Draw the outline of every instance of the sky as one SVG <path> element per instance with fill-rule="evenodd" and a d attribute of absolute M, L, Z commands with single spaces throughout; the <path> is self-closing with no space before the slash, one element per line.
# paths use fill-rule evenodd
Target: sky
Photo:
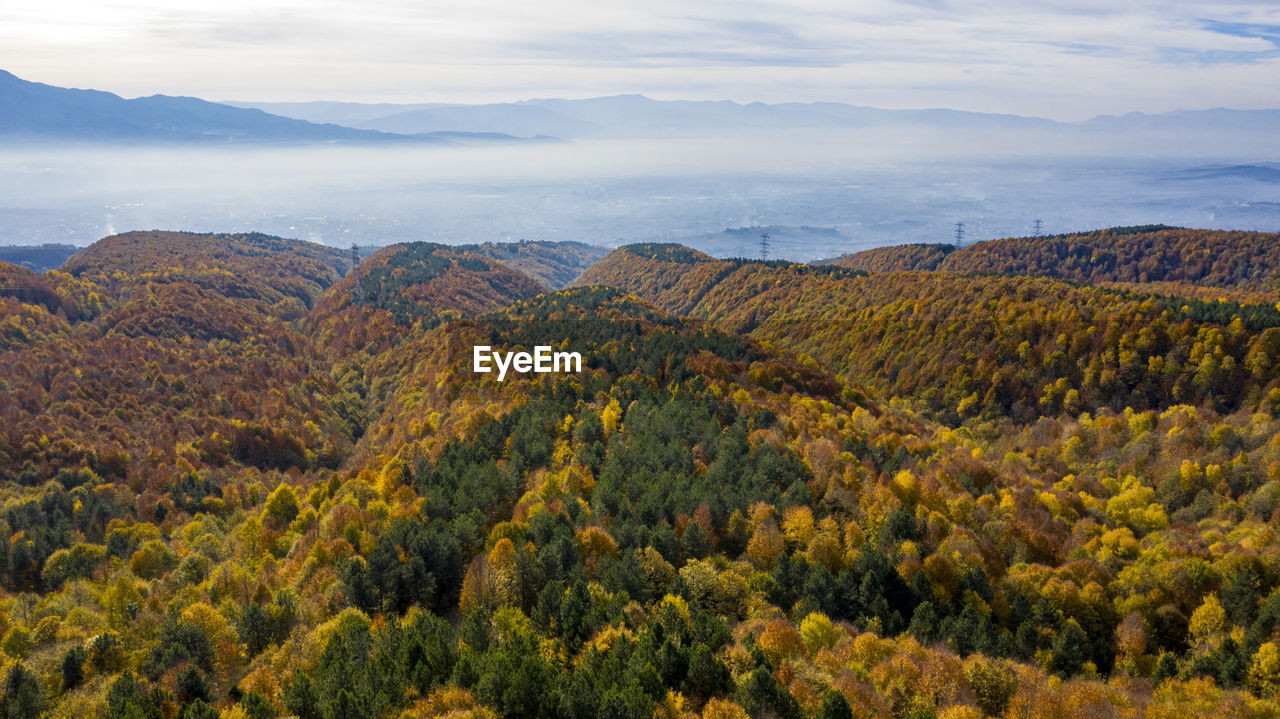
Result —
<path fill-rule="evenodd" d="M 831 101 L 888 108 L 942 107 L 1079 120 L 1096 115 L 1226 107 L 1242 109 L 1280 108 L 1280 4 L 1273 0 L 1216 2 L 1173 0 L 790 0 L 784 3 L 749 0 L 536 0 L 221 0 L 217 3 L 180 0 L 1 0 L 0 5 L 0 67 L 33 82 L 107 90 L 128 97 L 159 93 L 238 101 L 501 102 L 543 97 L 579 98 L 638 92 L 659 99 L 728 99 L 742 102 Z"/>

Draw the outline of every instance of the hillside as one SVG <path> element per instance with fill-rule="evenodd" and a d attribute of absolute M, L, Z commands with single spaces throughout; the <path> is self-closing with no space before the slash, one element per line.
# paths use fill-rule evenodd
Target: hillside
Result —
<path fill-rule="evenodd" d="M 322 345 L 340 354 L 348 350 L 375 354 L 398 342 L 406 326 L 430 327 L 443 321 L 486 312 L 541 293 L 544 289 L 531 278 L 498 261 L 462 247 L 416 242 L 384 247 L 362 261 L 358 268 L 333 286 L 317 304 L 306 320 L 306 325 Z"/>
<path fill-rule="evenodd" d="M 1276 336 L 1271 316 L 1257 309 L 1226 325 L 1148 296 L 1037 278 L 863 272 L 780 262 L 720 261 L 676 245 L 636 245 L 608 254 L 571 289 L 549 293 L 505 264 L 465 249 L 419 243 L 383 248 L 343 278 L 324 248 L 259 236 L 150 234 L 106 240 L 43 277 L 0 267 L 89 309 L 77 318 L 12 295 L 0 299 L 0 521 L 10 540 L 0 546 L 0 710 L 5 716 L 204 717 L 701 717 L 1066 717 L 1277 716 L 1280 675 L 1280 452 L 1273 381 L 1275 349 L 1243 355 L 1251 379 L 1216 374 L 1244 348 Z M 979 362 L 1025 364 L 974 411 L 1016 418 L 1020 398 L 1001 395 L 1064 361 L 1036 354 L 1060 341 L 1070 361 L 1121 359 L 1121 371 L 1189 346 L 1212 385 L 1183 405 L 1058 413 L 1032 423 L 944 424 L 865 391 L 825 366 L 909 388 L 910 375 L 945 384 L 979 352 Z M 542 344 L 582 353 L 582 372 L 514 375 L 504 380 L 470 371 L 472 346 L 517 350 Z M 312 309 L 281 313 L 276 293 Z M 1115 402 L 1153 401 L 1145 394 L 1114 392 Z"/>
<path fill-rule="evenodd" d="M 958 249 L 953 245 L 947 244 L 907 244 L 875 248 L 841 256 L 825 263 L 872 272 L 925 271 L 937 270 L 950 254 Z"/>
<path fill-rule="evenodd" d="M 939 269 L 960 272 L 996 272 L 1010 274 L 1034 274 L 1092 283 L 1103 281 L 1140 282 L 1182 282 L 1196 285 L 1280 291 L 1280 235 L 1250 232 L 1230 232 L 1156 227 L 1152 228 L 1125 228 L 1049 238 L 1014 238 L 973 245 L 949 256 Z"/>
<path fill-rule="evenodd" d="M 1176 404 L 1209 402 L 1222 411 L 1256 406 L 1268 397 L 1280 370 L 1274 359 L 1280 343 L 1280 314 L 1274 306 L 1211 302 L 1087 287 L 1046 278 L 957 275 L 949 273 L 862 273 L 837 267 L 718 261 L 670 246 L 656 254 L 646 247 L 617 250 L 582 275 L 579 284 L 618 286 L 674 312 L 703 318 L 722 330 L 744 333 L 814 357 L 880 395 L 911 397 L 950 422 L 970 416 L 1032 420 L 1043 414 L 1123 407 L 1162 409 Z"/>
<path fill-rule="evenodd" d="M 477 253 L 496 260 L 526 275 L 537 282 L 545 290 L 563 289 L 588 267 L 605 255 L 609 249 L 583 243 L 567 241 L 562 242 L 522 241 L 515 243 L 487 243 L 461 246 L 457 249 Z"/>
<path fill-rule="evenodd" d="M 4 410 L 8 419 L 0 446 L 0 476 L 33 478 L 74 456 L 95 472 L 108 464 L 120 472 L 142 465 L 129 475 L 136 488 L 171 477 L 176 468 L 234 465 L 308 469 L 336 461 L 363 431 L 366 386 L 360 382 L 343 389 L 330 378 L 328 359 L 339 348 L 312 340 L 296 323 L 332 284 L 314 315 L 323 318 L 335 306 L 349 307 L 356 286 L 364 331 L 380 326 L 393 336 L 396 324 L 492 310 L 541 291 L 531 280 L 493 261 L 437 246 L 402 246 L 384 249 L 339 283 L 348 254 L 324 246 L 258 235 L 196 235 L 185 233 L 132 233 L 103 239 L 69 259 L 63 271 L 41 276 L 9 264 L 0 265 L 5 283 L 6 328 L 0 348 L 10 351 L 0 381 L 5 388 Z M 269 460 L 258 459 L 259 444 L 283 455 Z M 367 319 L 368 313 L 386 317 L 382 324 Z"/>
<path fill-rule="evenodd" d="M 243 466 L 265 470 L 306 469 L 338 462 L 360 430 L 356 403 L 329 379 L 314 346 L 284 319 L 302 313 L 318 291 L 338 275 L 325 261 L 341 255 L 319 246 L 256 235 L 190 235 L 183 233 L 136 233 L 106 238 L 72 257 L 64 271 L 35 276 L 60 304 L 52 314 L 47 306 L 6 302 L 9 326 L 0 376 L 0 410 L 7 419 L 0 433 L 0 478 L 23 485 L 40 485 L 67 469 L 126 483 L 132 493 L 162 514 L 173 506 L 161 500 L 165 485 L 194 471 Z"/>
<path fill-rule="evenodd" d="M 496 260 L 461 247 L 419 242 L 386 246 L 362 261 L 359 267 L 327 291 L 301 325 L 333 365 L 333 374 L 348 391 L 363 397 L 362 411 L 372 419 L 382 415 L 400 383 L 390 378 L 421 372 L 414 347 L 424 332 L 445 323 L 500 309 L 520 300 L 536 297 L 544 290 L 536 281 Z M 502 245 L 493 247 L 494 252 L 504 254 Z M 427 349 L 438 352 L 439 345 Z"/>
<path fill-rule="evenodd" d="M 24 304 L 41 306 L 51 313 L 78 314 L 79 309 L 69 300 L 59 295 L 51 284 L 42 276 L 25 268 L 0 260 L 0 298 L 8 298 Z"/>
<path fill-rule="evenodd" d="M 309 308 L 321 293 L 340 279 L 351 268 L 348 252 L 313 243 L 279 238 L 258 233 L 230 235 L 151 231 L 127 233 L 108 237 L 73 255 L 63 264 L 61 271 L 114 292 L 146 283 L 188 282 L 218 293 L 225 297 L 263 302 L 283 313 L 297 315 Z"/>
<path fill-rule="evenodd" d="M 420 242 L 388 246 L 360 263 L 360 267 L 337 290 L 351 289 L 352 303 L 390 311 L 400 322 L 407 322 L 418 316 L 446 312 L 474 314 L 498 308 L 516 300 L 538 294 L 540 287 L 528 277 L 494 260 L 462 248 Z"/>
<path fill-rule="evenodd" d="M 1130 283 L 1168 283 L 1280 294 L 1280 234 L 1188 229 L 1157 226 L 1106 229 L 1092 232 L 1040 237 L 1010 238 L 977 243 L 952 252 L 946 245 L 906 245 L 873 249 L 835 259 L 833 264 L 877 271 L 914 270 L 935 270 L 958 273 L 991 273 L 1044 276 L 1092 284 L 1109 282 Z"/>

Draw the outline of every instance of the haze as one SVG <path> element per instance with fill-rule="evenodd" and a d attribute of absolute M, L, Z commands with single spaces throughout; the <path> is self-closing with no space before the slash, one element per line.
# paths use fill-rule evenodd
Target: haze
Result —
<path fill-rule="evenodd" d="M 34 147 L 5 151 L 0 169 L 0 244 L 59 242 L 84 245 L 113 232 L 155 228 L 203 231 L 258 231 L 338 245 L 379 245 L 400 241 L 576 240 L 604 245 L 646 240 L 681 240 L 720 255 L 753 255 L 753 234 L 723 235 L 728 228 L 791 226 L 834 227 L 831 235 L 778 234 L 773 255 L 806 261 L 871 246 L 912 241 L 951 241 L 955 222 L 965 222 L 967 241 L 1030 233 L 1037 217 L 1049 233 L 1125 224 L 1166 223 L 1190 226 L 1270 230 L 1280 226 L 1280 167 L 1252 161 L 1280 154 L 1274 138 L 1239 138 L 1239 147 L 1207 146 L 1147 134 L 1144 143 L 1121 132 L 1065 138 L 1061 132 L 932 132 L 880 128 L 807 137 L 744 134 L 713 139 L 625 140 L 451 148 L 366 148 L 322 146 L 287 149 Z M 1155 160 L 1150 153 L 1158 145 L 1165 149 Z"/>

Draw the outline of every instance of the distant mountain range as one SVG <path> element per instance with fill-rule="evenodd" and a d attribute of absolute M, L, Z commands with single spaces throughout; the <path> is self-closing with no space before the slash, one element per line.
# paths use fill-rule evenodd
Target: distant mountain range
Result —
<path fill-rule="evenodd" d="M 238 107 L 258 109 L 288 117 L 393 133 L 426 132 L 466 129 L 524 136 L 542 134 L 568 139 L 583 138 L 661 137 L 749 131 L 898 127 L 950 130 L 1035 130 L 1086 135 L 1119 132 L 1151 133 L 1190 132 L 1271 133 L 1280 125 L 1280 110 L 1228 110 L 1177 111 L 1159 114 L 1132 113 L 1121 116 L 1099 116 L 1080 123 L 1065 123 L 1042 118 L 941 109 L 893 110 L 831 102 L 766 104 L 725 101 L 660 101 L 640 95 L 621 95 L 578 100 L 537 99 L 518 102 L 474 105 L 440 104 L 372 104 L 329 102 L 278 103 L 226 103 Z"/>
<path fill-rule="evenodd" d="M 1172 137 L 1183 136 L 1219 147 L 1228 144 L 1252 151 L 1275 144 L 1280 110 L 1211 110 L 1096 117 L 1082 123 L 1064 123 L 1042 118 L 941 109 L 893 110 L 830 102 L 765 104 L 724 101 L 662 101 L 635 94 L 585 99 L 543 99 L 479 105 L 315 102 L 293 103 L 211 102 L 197 98 L 160 95 L 131 99 L 100 91 L 62 88 L 23 80 L 0 69 L 0 140 L 163 141 L 196 142 L 379 144 L 397 142 L 452 144 L 545 141 L 558 139 L 712 137 L 744 132 L 789 133 L 887 128 L 952 133 L 995 133 L 1001 138 L 1018 131 L 1041 142 L 1045 137 L 1132 137 L 1169 148 Z"/>
<path fill-rule="evenodd" d="M 888 110 L 837 103 L 742 104 L 730 101 L 661 101 L 634 94 L 586 99 L 537 99 L 517 102 L 475 105 L 427 104 L 400 105 L 321 102 L 299 103 L 226 103 L 233 106 L 256 109 L 315 122 L 334 122 L 357 128 L 398 133 L 439 131 L 458 128 L 523 135 L 541 134 L 564 138 L 664 137 L 746 131 L 873 127 L 891 125 L 943 126 L 955 129 L 978 128 L 1050 128 L 1061 124 L 1039 118 L 938 109 L 918 110 Z"/>
<path fill-rule="evenodd" d="M 1194 168 L 1183 170 L 1172 175 L 1172 179 L 1221 181 L 1219 180 L 1244 180 L 1269 183 L 1280 183 L 1280 166 L 1272 163 L 1259 163 L 1243 165 L 1219 165 Z"/>
<path fill-rule="evenodd" d="M 103 91 L 62 88 L 24 80 L 0 69 L 0 140 L 37 142 L 48 140 L 150 142 L 346 143 L 366 144 L 396 142 L 451 144 L 520 140 L 507 134 L 447 132 L 396 134 L 272 115 L 259 109 L 235 107 L 194 98 L 157 95 L 129 100 Z"/>
<path fill-rule="evenodd" d="M 1241 132 L 1260 132 L 1274 134 L 1280 129 L 1280 110 L 1240 110 L 1217 108 L 1193 111 L 1180 110 L 1157 114 L 1134 112 L 1119 116 L 1105 115 L 1095 117 L 1081 124 L 1086 128 L 1096 130 L 1189 131 L 1214 131 L 1228 128 Z"/>

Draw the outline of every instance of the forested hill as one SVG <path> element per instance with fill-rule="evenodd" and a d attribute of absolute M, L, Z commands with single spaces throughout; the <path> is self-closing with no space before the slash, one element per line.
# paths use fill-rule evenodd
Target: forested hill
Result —
<path fill-rule="evenodd" d="M 735 258 L 722 260 L 676 243 L 640 243 L 622 247 L 612 252 L 587 270 L 574 282 L 575 286 L 613 286 L 631 291 L 669 311 L 679 315 L 698 315 L 698 308 L 703 297 L 720 285 L 733 286 L 737 280 L 761 272 L 777 273 L 778 277 L 802 275 L 808 277 L 849 278 L 865 276 L 865 272 L 832 265 L 804 265 L 782 260 L 764 261 Z"/>
<path fill-rule="evenodd" d="M 564 288 L 591 265 L 607 253 L 609 249 L 579 242 L 567 241 L 558 242 L 522 240 L 518 242 L 487 243 L 458 246 L 457 250 L 473 252 L 495 259 L 535 280 L 546 290 L 555 290 Z"/>
<path fill-rule="evenodd" d="M 338 281 L 341 257 L 310 245 L 256 236 L 177 237 L 153 233 L 88 249 L 63 272 L 0 271 L 36 294 L 0 294 L 0 604 L 0 717 L 405 719 L 409 717 L 690 719 L 796 718 L 1280 717 L 1280 395 L 1275 389 L 1270 315 L 1242 312 L 1239 322 L 1186 314 L 1211 310 L 1044 278 L 867 273 L 778 262 L 718 261 L 675 245 L 644 245 L 611 252 L 583 280 L 613 283 L 542 294 L 536 282 L 478 253 L 423 243 L 386 248 Z M 828 366 L 896 388 L 924 376 L 965 416 L 1021 412 L 1017 392 L 1059 372 L 1083 404 L 1102 396 L 1134 407 L 1056 412 L 1028 425 L 977 421 L 954 427 L 863 391 Z M 582 372 L 495 377 L 470 371 L 472 346 L 524 349 L 543 343 L 583 354 Z M 975 356 L 1000 381 L 993 392 L 948 384 Z M 1182 386 L 1198 406 L 1161 404 Z M 688 305 L 694 319 L 662 308 Z"/>
<path fill-rule="evenodd" d="M 9 297 L 30 305 L 40 305 L 52 313 L 75 316 L 79 314 L 79 308 L 73 303 L 59 295 L 43 276 L 27 269 L 4 261 L 0 261 L 0 297 Z"/>
<path fill-rule="evenodd" d="M 948 256 L 957 249 L 954 245 L 937 243 L 927 244 L 921 243 L 879 247 L 842 256 L 822 263 L 830 264 L 873 272 L 922 271 L 937 270 Z"/>
<path fill-rule="evenodd" d="M 451 311 L 470 314 L 491 310 L 540 293 L 541 287 L 527 276 L 493 259 L 461 247 L 422 242 L 389 245 L 361 262 L 356 271 L 344 279 L 331 296 L 348 295 L 354 304 L 373 306 L 390 311 L 403 321 L 417 315 Z"/>
<path fill-rule="evenodd" d="M 60 271 L 41 275 L 0 262 L 0 297 L 7 312 L 0 327 L 0 350 L 7 353 L 0 375 L 6 421 L 0 442 L 0 476 L 31 482 L 67 462 L 102 473 L 127 472 L 138 487 L 171 482 L 187 467 L 240 465 L 268 469 L 336 467 L 349 452 L 380 405 L 367 395 L 371 377 L 334 375 L 331 363 L 352 347 L 369 362 L 410 329 L 500 308 L 540 293 L 537 283 L 492 259 L 432 244 L 386 247 L 351 274 L 349 253 L 314 244 L 266 236 L 151 232 L 109 236 L 73 256 Z M 385 361 L 395 363 L 404 358 L 387 351 Z"/>
<path fill-rule="evenodd" d="M 307 329 L 333 357 L 345 357 L 352 353 L 374 356 L 397 343 L 409 327 L 428 328 L 444 321 L 495 310 L 518 300 L 534 297 L 545 290 L 531 278 L 495 259 L 460 247 L 421 242 L 388 245 L 361 262 L 358 268 L 338 282 L 317 304 L 306 320 Z"/>
<path fill-rule="evenodd" d="M 207 234 L 180 232 L 149 231 L 124 233 L 105 238 L 73 255 L 63 264 L 61 271 L 112 292 L 149 283 L 190 283 L 228 298 L 260 301 L 293 315 L 310 308 L 316 298 L 350 269 L 350 260 L 347 252 L 319 244 L 258 234 Z"/>
<path fill-rule="evenodd" d="M 1188 229 L 1159 226 L 1139 226 L 1044 237 L 1011 238 L 981 242 L 953 251 L 946 245 L 906 245 L 874 249 L 837 258 L 833 264 L 877 271 L 912 270 L 936 270 L 959 273 L 992 273 L 1045 276 L 1093 284 L 1108 282 L 1143 283 L 1174 283 L 1280 294 L 1280 234 L 1255 232 Z"/>
<path fill-rule="evenodd" d="M 319 301 L 301 326 L 332 365 L 332 374 L 348 392 L 364 397 L 363 410 L 371 420 L 383 415 L 394 396 L 411 377 L 421 377 L 424 371 L 422 353 L 440 352 L 446 348 L 458 349 L 459 345 L 435 333 L 427 347 L 421 343 L 426 332 L 447 323 L 498 310 L 520 300 L 536 297 L 545 290 L 536 281 L 499 261 L 460 247 L 420 242 L 386 246 L 362 262 L 359 267 L 331 288 Z M 431 377 L 432 383 L 446 383 L 453 373 Z"/>
<path fill-rule="evenodd" d="M 975 416 L 1029 421 L 1041 416 L 1108 408 L 1163 408 L 1182 403 L 1207 404 L 1224 411 L 1265 405 L 1280 371 L 1280 313 L 1275 306 L 1202 301 L 1091 287 L 1049 278 L 944 273 L 862 273 L 837 267 L 713 260 L 670 248 L 660 254 L 623 248 L 610 254 L 580 278 L 579 283 L 619 286 L 674 312 L 701 317 L 727 332 L 741 332 L 814 357 L 883 397 L 911 396 L 949 422 Z"/>

